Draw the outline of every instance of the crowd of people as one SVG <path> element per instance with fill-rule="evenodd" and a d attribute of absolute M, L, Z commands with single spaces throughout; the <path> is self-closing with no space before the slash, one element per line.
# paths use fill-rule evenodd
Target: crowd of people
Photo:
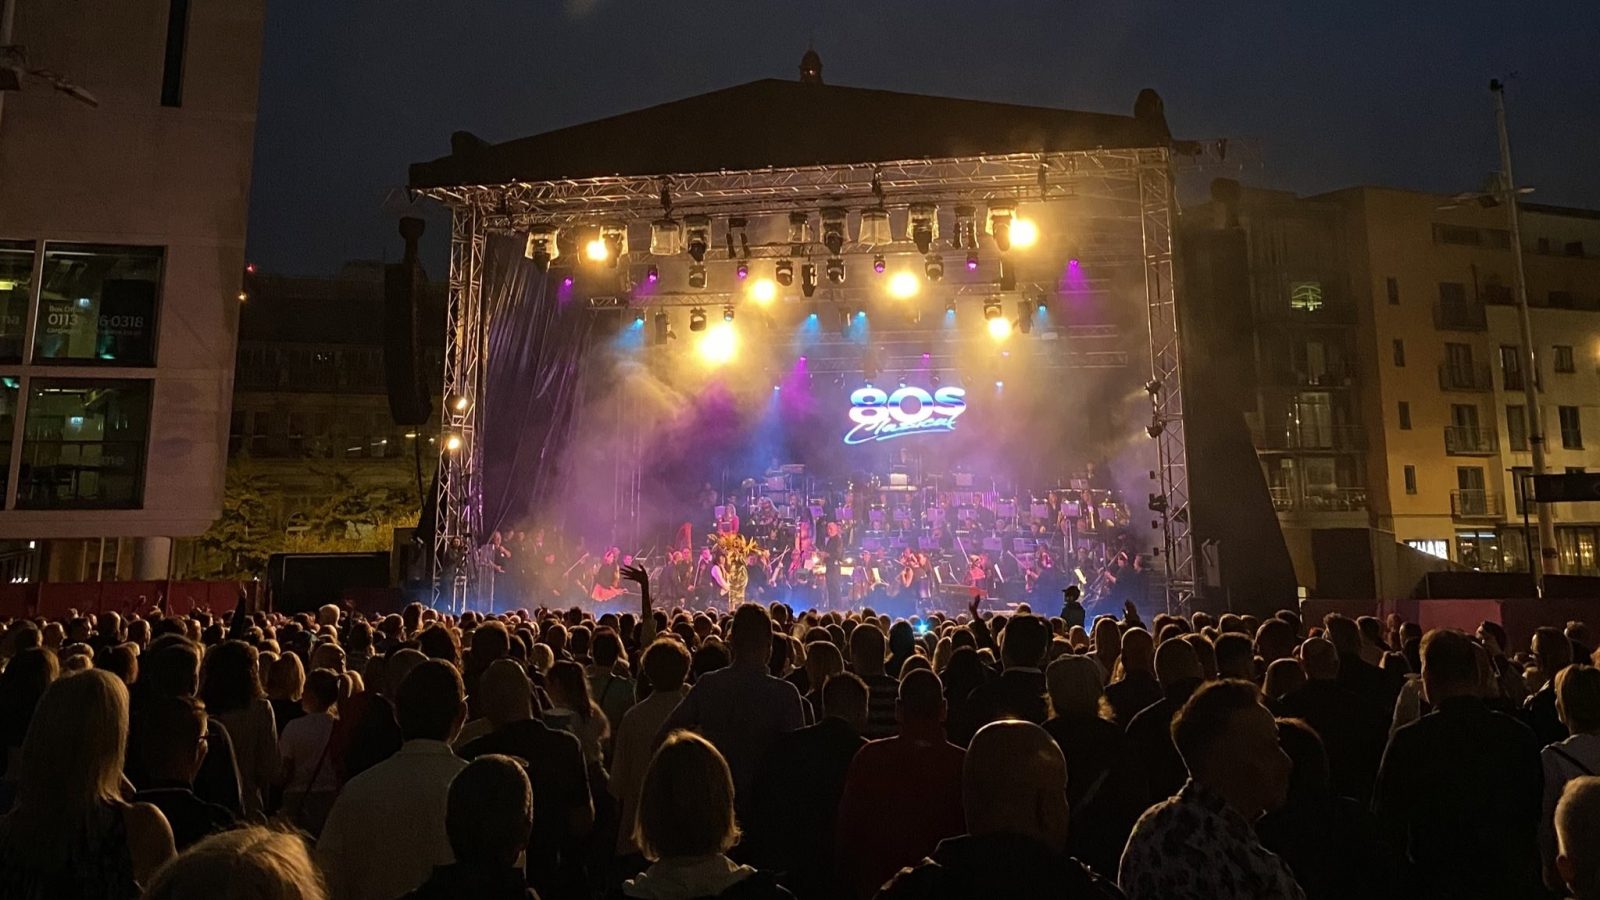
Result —
<path fill-rule="evenodd" d="M 1071 593 L 1057 615 L 1020 606 L 919 619 L 746 604 L 729 613 L 655 608 L 646 571 L 630 567 L 621 574 L 641 587 L 638 611 L 591 616 L 575 609 L 451 616 L 416 606 L 373 617 L 329 605 L 311 613 L 78 615 L 4 622 L 0 650 L 0 898 L 66 900 L 563 898 L 917 900 L 924 898 L 1109 898 L 1185 900 L 1600 897 L 1600 673 L 1585 625 L 1538 629 L 1524 653 L 1491 621 L 1472 634 L 1368 617 L 1158 615 L 1146 626 L 1134 608 L 1087 622 Z"/>

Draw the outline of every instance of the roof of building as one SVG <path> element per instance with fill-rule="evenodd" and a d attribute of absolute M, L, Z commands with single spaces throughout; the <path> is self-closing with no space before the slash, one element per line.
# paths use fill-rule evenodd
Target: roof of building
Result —
<path fill-rule="evenodd" d="M 451 155 L 410 166 L 410 184 L 417 188 L 544 181 L 605 176 L 712 172 L 1039 152 L 1166 147 L 1171 141 L 1159 98 L 1152 90 L 1140 94 L 1134 115 L 1116 115 L 828 85 L 823 83 L 765 79 L 504 143 L 490 144 L 464 131 L 453 134 Z"/>

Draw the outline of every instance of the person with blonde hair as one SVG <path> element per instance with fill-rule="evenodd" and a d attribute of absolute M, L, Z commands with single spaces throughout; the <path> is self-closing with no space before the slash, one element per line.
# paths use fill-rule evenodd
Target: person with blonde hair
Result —
<path fill-rule="evenodd" d="M 311 860 L 303 839 L 294 833 L 254 826 L 219 833 L 201 841 L 163 867 L 155 876 L 144 896 L 146 900 L 326 900 L 327 894 L 321 877 Z"/>
<path fill-rule="evenodd" d="M 18 759 L 17 792 L 11 811 L 0 819 L 0 896 L 22 900 L 103 900 L 139 897 L 140 884 L 175 854 L 172 832 L 163 814 L 150 803 L 125 803 L 120 796 L 128 733 L 129 696 L 125 684 L 111 673 L 91 670 L 58 679 L 45 690 L 35 710 Z"/>
<path fill-rule="evenodd" d="M 1539 833 L 1546 885 L 1553 890 L 1561 890 L 1562 882 L 1556 864 L 1558 852 L 1554 821 L 1556 806 L 1568 781 L 1600 773 L 1600 669 L 1584 664 L 1574 664 L 1562 669 L 1554 678 L 1558 716 L 1571 735 L 1564 740 L 1544 747 L 1541 756 L 1544 778 L 1544 801 Z"/>
<path fill-rule="evenodd" d="M 709 741 L 688 731 L 672 731 L 653 756 L 642 789 L 633 828 L 635 841 L 653 865 L 622 886 L 622 896 L 658 900 L 690 900 L 694 898 L 739 898 L 743 900 L 776 900 L 793 896 L 767 875 L 749 866 L 734 863 L 726 854 L 739 841 L 740 831 L 734 814 L 734 782 L 726 759 Z"/>

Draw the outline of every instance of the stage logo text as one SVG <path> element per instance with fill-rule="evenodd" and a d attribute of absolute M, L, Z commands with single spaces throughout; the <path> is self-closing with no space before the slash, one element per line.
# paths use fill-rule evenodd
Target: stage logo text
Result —
<path fill-rule="evenodd" d="M 854 424 L 844 437 L 844 443 L 851 446 L 919 434 L 953 431 L 957 420 L 966 408 L 964 389 L 956 387 L 941 387 L 932 392 L 913 386 L 901 387 L 891 393 L 869 385 L 851 393 L 850 418 Z"/>

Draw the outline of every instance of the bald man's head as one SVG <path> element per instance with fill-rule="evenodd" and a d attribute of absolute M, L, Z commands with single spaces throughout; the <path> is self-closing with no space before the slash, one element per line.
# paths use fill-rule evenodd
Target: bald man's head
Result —
<path fill-rule="evenodd" d="M 1156 649 L 1154 662 L 1157 678 L 1163 688 L 1168 688 L 1185 681 L 1198 681 L 1204 677 L 1197 654 L 1192 646 L 1183 640 L 1169 640 L 1164 642 Z"/>
<path fill-rule="evenodd" d="M 1055 741 L 1039 726 L 1023 721 L 1007 719 L 992 723 L 979 730 L 970 743 L 963 767 L 963 799 L 968 832 L 975 835 L 1003 832 L 1031 837 L 1058 851 L 1065 849 L 1069 813 L 1066 797 L 1067 773 L 1064 756 Z"/>
<path fill-rule="evenodd" d="M 937 723 L 945 720 L 946 705 L 941 680 L 929 669 L 916 669 L 904 675 L 900 681 L 896 704 L 897 718 L 902 725 L 910 723 Z"/>
<path fill-rule="evenodd" d="M 1309 680 L 1336 680 L 1339 672 L 1339 659 L 1337 647 L 1329 640 L 1322 638 L 1311 638 L 1302 643 L 1299 650 L 1300 660 Z"/>

